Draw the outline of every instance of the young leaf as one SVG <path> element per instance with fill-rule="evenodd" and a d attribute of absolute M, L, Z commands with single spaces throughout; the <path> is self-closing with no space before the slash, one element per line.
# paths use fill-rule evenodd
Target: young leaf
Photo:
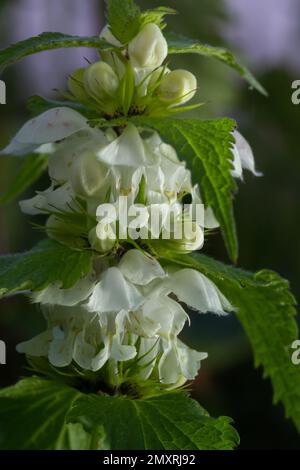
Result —
<path fill-rule="evenodd" d="M 151 117 L 135 117 L 130 120 L 138 126 L 149 127 L 157 131 L 163 140 L 173 146 L 177 151 L 180 158 L 186 161 L 192 173 L 193 181 L 199 184 L 205 205 L 212 207 L 221 227 L 223 235 L 230 256 L 235 262 L 238 254 L 238 247 L 232 203 L 233 193 L 236 189 L 236 183 L 231 175 L 232 163 L 232 156 L 231 147 L 234 141 L 231 133 L 236 125 L 234 121 L 226 118 L 206 121 L 192 119 L 178 120 L 169 118 L 163 119 Z"/>
<path fill-rule="evenodd" d="M 123 44 L 127 43 L 138 34 L 140 26 L 141 12 L 140 8 L 135 4 L 134 0 L 107 0 L 107 19 L 109 27 L 113 35 Z"/>
<path fill-rule="evenodd" d="M 247 68 L 239 64 L 233 54 L 226 49 L 203 44 L 197 41 L 172 33 L 167 33 L 166 38 L 168 42 L 170 54 L 181 54 L 192 53 L 214 58 L 226 64 L 233 69 L 251 85 L 251 86 L 262 94 L 266 96 L 268 95 L 264 88 L 257 80 Z"/>
<path fill-rule="evenodd" d="M 53 283 L 57 282 L 61 283 L 62 288 L 70 288 L 82 277 L 92 270 L 92 252 L 86 251 L 79 251 L 73 250 L 52 240 L 44 240 L 31 250 L 20 254 L 0 256 L 0 297 L 5 295 L 14 293 L 25 290 L 40 290 Z"/>
<path fill-rule="evenodd" d="M 47 168 L 48 162 L 48 155 L 44 154 L 31 154 L 25 158 L 20 170 L 7 192 L 0 197 L 0 204 L 6 204 L 10 202 L 20 195 L 23 192 L 39 178 Z"/>
<path fill-rule="evenodd" d="M 172 8 L 166 7 L 157 7 L 157 8 L 143 12 L 141 16 L 141 26 L 142 26 L 149 23 L 154 23 L 158 25 L 161 29 L 165 29 L 166 25 L 164 21 L 164 17 L 167 15 L 176 15 L 177 11 Z"/>
<path fill-rule="evenodd" d="M 220 417 L 216 419 L 210 417 L 197 402 L 189 398 L 187 394 L 183 392 L 175 393 L 166 393 L 162 395 L 146 399 L 131 399 L 124 397 L 113 397 L 101 395 L 84 395 L 76 401 L 67 416 L 67 422 L 80 422 L 87 432 L 92 432 L 97 426 L 101 425 L 107 441 L 111 450 L 138 450 L 142 449 L 149 450 L 202 450 L 233 449 L 239 444 L 238 434 L 231 425 L 231 419 L 226 417 Z"/>
<path fill-rule="evenodd" d="M 62 33 L 54 32 L 45 32 L 38 36 L 29 38 L 14 44 L 5 49 L 0 50 L 0 73 L 4 72 L 4 69 L 25 57 L 43 51 L 61 48 L 79 47 L 96 48 L 103 51 L 110 51 L 114 49 L 114 47 L 103 39 L 96 36 L 92 37 L 83 37 L 67 35 Z"/>
<path fill-rule="evenodd" d="M 290 345 L 298 338 L 298 331 L 295 319 L 296 314 L 295 305 L 295 300 L 289 289 L 289 283 L 274 272 L 265 270 L 254 274 L 223 264 L 203 255 L 195 254 L 183 257 L 171 255 L 172 260 L 178 264 L 199 270 L 214 282 L 228 299 L 237 309 L 237 315 L 249 338 L 253 348 L 256 366 L 264 366 L 264 376 L 271 379 L 273 386 L 275 403 L 280 401 L 284 404 L 287 416 L 292 418 L 299 432 L 300 430 L 300 375 L 299 370 L 291 361 L 292 350 Z"/>
<path fill-rule="evenodd" d="M 65 417 L 72 404 L 82 393 L 63 384 L 34 377 L 22 380 L 13 386 L 0 390 L 0 450 L 82 450 L 91 448 L 91 437 L 79 423 L 70 425 L 65 423 Z"/>

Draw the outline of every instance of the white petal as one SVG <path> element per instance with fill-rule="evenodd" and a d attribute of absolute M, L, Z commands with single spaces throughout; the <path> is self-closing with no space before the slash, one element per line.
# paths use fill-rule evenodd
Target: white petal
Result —
<path fill-rule="evenodd" d="M 204 227 L 210 229 L 218 228 L 220 225 L 218 221 L 215 216 L 213 209 L 211 207 L 207 207 L 209 208 L 205 209 L 204 216 Z"/>
<path fill-rule="evenodd" d="M 36 357 L 43 356 L 47 356 L 48 354 L 49 346 L 52 339 L 52 330 L 46 330 L 46 331 L 36 336 L 30 340 L 18 344 L 16 348 L 17 352 L 27 354 L 27 355 Z"/>
<path fill-rule="evenodd" d="M 153 192 L 151 196 L 152 201 L 148 209 L 150 214 L 149 223 L 149 227 L 152 237 L 155 239 L 159 238 L 163 228 L 167 226 L 167 221 L 169 220 L 170 210 L 170 205 L 167 203 L 154 203 L 155 197 L 154 199 Z"/>
<path fill-rule="evenodd" d="M 201 365 L 201 361 L 207 358 L 208 354 L 205 352 L 199 352 L 195 350 L 188 348 L 185 344 L 178 340 L 177 347 L 177 352 L 181 370 L 182 374 L 189 380 L 193 380 L 197 375 Z"/>
<path fill-rule="evenodd" d="M 114 46 L 119 47 L 123 46 L 122 45 L 119 40 L 117 40 L 113 34 L 111 32 L 108 25 L 105 25 L 101 31 L 99 37 L 105 39 L 106 41 Z"/>
<path fill-rule="evenodd" d="M 48 192 L 50 190 L 46 190 L 45 192 L 42 192 L 38 194 L 32 198 L 20 201 L 19 200 L 19 205 L 21 210 L 24 214 L 33 215 L 37 215 L 43 213 L 44 213 L 45 210 L 47 205 L 46 195 L 45 195 L 46 191 Z"/>
<path fill-rule="evenodd" d="M 96 352 L 95 347 L 87 342 L 85 336 L 85 330 L 82 330 L 76 337 L 74 344 L 73 359 L 81 368 L 90 370 L 92 361 L 94 357 Z"/>
<path fill-rule="evenodd" d="M 8 146 L 2 150 L 1 154 L 14 154 L 18 155 L 25 154 L 42 144 L 55 142 L 63 139 L 85 128 L 89 128 L 86 118 L 77 112 L 69 108 L 62 107 L 60 108 L 54 108 L 49 110 L 27 122 L 19 131 Z"/>
<path fill-rule="evenodd" d="M 103 340 L 104 346 L 96 356 L 92 359 L 91 366 L 91 370 L 96 371 L 102 368 L 109 358 L 110 354 L 110 340 L 108 337 L 104 337 Z"/>
<path fill-rule="evenodd" d="M 160 382 L 168 384 L 177 383 L 181 371 L 176 349 L 175 345 L 171 342 L 169 343 L 165 342 L 164 351 L 159 362 L 159 368 L 158 366 Z"/>
<path fill-rule="evenodd" d="M 130 311 L 136 309 L 142 302 L 143 298 L 139 291 L 129 282 L 124 277 L 119 269 L 114 267 L 108 269 L 103 273 L 101 281 L 96 285 L 87 305 L 89 311 L 102 312 L 118 312 L 122 310 Z"/>
<path fill-rule="evenodd" d="M 192 269 L 184 269 L 178 271 L 171 275 L 169 282 L 169 288 L 177 297 L 180 301 L 185 303 L 190 307 L 202 313 L 211 312 L 221 315 L 225 315 L 227 311 L 233 311 L 234 309 L 224 296 L 219 290 L 214 283 L 201 273 Z"/>
<path fill-rule="evenodd" d="M 134 284 L 141 285 L 145 285 L 151 282 L 153 279 L 165 277 L 165 273 L 163 269 L 156 259 L 150 256 L 145 255 L 141 251 L 132 249 L 128 251 L 122 258 L 119 264 L 119 268 L 122 273 L 128 280 Z"/>
<path fill-rule="evenodd" d="M 142 309 L 143 316 L 154 324 L 160 325 L 157 331 L 159 335 L 167 337 L 171 335 L 174 336 L 178 335 L 182 330 L 185 323 L 189 318 L 184 310 L 179 303 L 164 295 L 158 295 L 156 296 L 150 296 L 143 306 Z"/>
<path fill-rule="evenodd" d="M 238 131 L 234 131 L 233 134 L 236 142 L 235 147 L 236 151 L 234 151 L 234 163 L 235 169 L 232 171 L 237 174 L 233 176 L 242 177 L 242 172 L 241 167 L 250 171 L 256 176 L 262 176 L 262 173 L 256 171 L 255 166 L 255 162 L 253 153 L 251 148 L 249 144 L 246 140 Z"/>
<path fill-rule="evenodd" d="M 206 228 L 211 229 L 217 228 L 219 227 L 219 223 L 217 220 L 211 207 L 207 207 L 209 208 L 204 208 L 204 215 L 203 226 L 201 223 L 200 225 Z M 196 185 L 192 188 L 191 192 L 192 200 L 192 206 L 201 205 L 203 205 L 203 202 L 198 185 Z"/>
<path fill-rule="evenodd" d="M 159 340 L 156 338 L 140 338 L 139 356 L 138 365 L 140 369 L 139 375 L 142 380 L 147 380 L 151 374 L 155 365 L 156 359 L 158 355 L 159 349 Z"/>
<path fill-rule="evenodd" d="M 76 204 L 74 201 L 75 196 L 71 187 L 69 183 L 67 183 L 55 189 L 51 187 L 44 191 L 38 193 L 37 195 L 30 199 L 24 200 L 19 202 L 20 208 L 23 213 L 31 215 L 44 214 L 48 211 L 63 210 L 69 212 L 71 208 L 76 209 Z"/>
<path fill-rule="evenodd" d="M 177 193 L 183 190 L 183 186 L 185 186 L 184 189 L 188 191 L 191 190 L 191 178 L 190 173 L 185 167 L 185 163 L 179 161 L 175 149 L 169 145 L 162 143 L 160 146 L 160 152 L 162 156 L 161 161 L 161 167 L 163 172 L 165 176 L 165 191 L 170 192 L 174 191 Z"/>
<path fill-rule="evenodd" d="M 126 361 L 131 359 L 136 356 L 136 350 L 135 346 L 123 344 L 122 345 L 125 334 L 125 327 L 127 312 L 122 310 L 116 317 L 115 324 L 116 322 L 116 332 L 113 337 L 111 349 L 111 358 L 118 361 Z"/>
<path fill-rule="evenodd" d="M 49 175 L 53 182 L 57 184 L 62 184 L 70 179 L 71 167 L 73 162 L 83 153 L 87 151 L 95 152 L 107 144 L 107 139 L 104 133 L 99 129 L 94 129 L 90 128 L 88 129 L 82 130 L 71 136 L 67 139 L 57 144 L 47 144 L 55 147 L 55 151 L 48 157 L 48 169 Z"/>
<path fill-rule="evenodd" d="M 243 177 L 243 173 L 241 160 L 239 152 L 235 144 L 232 149 L 233 159 L 232 163 L 233 165 L 233 169 L 231 170 L 231 174 L 234 178 L 238 178 L 242 179 Z"/>
<path fill-rule="evenodd" d="M 149 68 L 153 70 L 161 65 L 165 59 L 168 53 L 168 47 L 167 42 L 162 33 L 160 28 L 155 23 L 147 23 L 141 30 L 136 37 L 131 40 L 128 46 L 128 52 L 132 65 L 137 68 Z"/>
<path fill-rule="evenodd" d="M 74 306 L 83 301 L 92 293 L 95 284 L 94 279 L 94 275 L 90 275 L 80 280 L 72 287 L 68 289 L 64 289 L 60 288 L 58 284 L 53 284 L 40 291 L 33 293 L 31 297 L 34 303 L 41 303 L 51 305 Z"/>
<path fill-rule="evenodd" d="M 129 124 L 120 136 L 107 146 L 97 152 L 97 158 L 108 165 L 127 166 L 138 168 L 146 163 L 145 147 L 143 142 L 136 127 L 130 124 Z"/>
<path fill-rule="evenodd" d="M 72 361 L 73 355 L 73 351 L 75 336 L 75 332 L 71 331 L 69 332 L 65 332 L 58 327 L 53 327 L 53 339 L 50 345 L 49 351 L 49 355 L 48 355 L 50 363 L 57 367 L 65 367 L 69 365 Z"/>
<path fill-rule="evenodd" d="M 128 327 L 131 333 L 136 334 L 141 337 L 152 338 L 156 336 L 161 327 L 159 320 L 160 319 L 148 317 L 144 314 L 143 310 L 137 310 L 128 314 Z"/>

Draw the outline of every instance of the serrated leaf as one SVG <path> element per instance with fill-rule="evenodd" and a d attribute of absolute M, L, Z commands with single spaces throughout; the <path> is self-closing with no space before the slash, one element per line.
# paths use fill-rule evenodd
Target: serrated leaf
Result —
<path fill-rule="evenodd" d="M 124 397 L 113 397 L 101 395 L 85 395 L 78 399 L 74 404 L 67 417 L 67 422 L 80 422 L 88 432 L 93 432 L 94 428 L 101 425 L 107 441 L 111 450 L 138 450 L 142 449 L 151 450 L 203 450 L 232 449 L 236 447 L 239 441 L 238 434 L 231 425 L 231 419 L 226 417 L 211 418 L 196 401 L 190 399 L 186 393 L 177 392 L 175 393 L 166 393 L 162 395 L 146 399 L 131 399 Z"/>
<path fill-rule="evenodd" d="M 199 41 L 190 39 L 173 33 L 167 33 L 166 36 L 169 48 L 169 54 L 181 54 L 192 53 L 202 55 L 202 56 L 214 58 L 226 64 L 233 69 L 251 85 L 251 86 L 265 96 L 269 95 L 264 88 L 247 68 L 239 64 L 233 53 L 226 49 L 200 43 Z"/>
<path fill-rule="evenodd" d="M 151 117 L 135 117 L 130 120 L 138 126 L 150 127 L 158 132 L 163 140 L 173 146 L 182 160 L 186 161 L 191 172 L 194 183 L 198 183 L 206 206 L 211 206 L 220 224 L 223 235 L 230 256 L 235 262 L 238 254 L 238 245 L 233 210 L 233 193 L 236 189 L 236 183 L 231 175 L 232 165 L 232 154 L 231 149 L 234 139 L 231 134 L 235 127 L 235 121 L 226 118 L 204 121 L 192 119 L 177 120 L 169 118 L 163 119 Z"/>
<path fill-rule="evenodd" d="M 164 17 L 167 15 L 175 15 L 178 13 L 175 9 L 167 7 L 157 7 L 157 8 L 143 12 L 141 16 L 141 24 L 142 26 L 149 23 L 154 23 L 158 25 L 161 29 L 164 29 L 166 25 L 164 21 Z"/>
<path fill-rule="evenodd" d="M 22 165 L 20 170 L 17 175 L 7 192 L 0 197 L 0 204 L 6 204 L 10 202 L 16 198 L 38 179 L 44 172 L 47 168 L 48 162 L 48 155 L 44 154 L 33 154 L 26 157 Z"/>
<path fill-rule="evenodd" d="M 103 39 L 96 36 L 86 37 L 74 36 L 56 32 L 46 32 L 37 36 L 29 38 L 9 46 L 9 47 L 0 51 L 0 73 L 4 72 L 4 69 L 25 57 L 43 51 L 61 48 L 79 47 L 96 48 L 103 51 L 109 51 L 114 49 L 114 47 Z"/>
<path fill-rule="evenodd" d="M 0 256 L 0 297 L 20 291 L 27 290 L 40 290 L 53 283 L 59 282 L 63 288 L 70 288 L 82 277 L 92 270 L 92 252 L 75 250 L 71 249 L 52 240 L 44 240 L 31 250 L 24 253 Z"/>
<path fill-rule="evenodd" d="M 237 315 L 252 345 L 256 366 L 264 366 L 264 376 L 271 379 L 273 386 L 275 403 L 281 401 L 284 405 L 287 416 L 292 418 L 300 433 L 300 378 L 299 367 L 292 364 L 291 359 L 292 351 L 291 346 L 298 336 L 298 330 L 295 318 L 297 312 L 295 308 L 296 301 L 289 289 L 289 283 L 273 271 L 264 270 L 254 274 L 231 266 L 227 266 L 206 256 L 198 254 L 184 256 L 172 256 L 172 260 L 178 264 L 199 270 L 214 282 L 233 305 L 238 308 Z"/>
<path fill-rule="evenodd" d="M 0 390 L 0 450 L 63 450 L 67 449 L 74 450 L 89 449 L 91 445 L 91 437 L 79 423 L 69 425 L 65 423 L 65 417 L 72 404 L 81 394 L 77 390 L 55 382 L 34 377 L 20 380 L 16 385 Z"/>
<path fill-rule="evenodd" d="M 141 12 L 140 8 L 135 4 L 134 0 L 107 0 L 107 19 L 109 27 L 113 35 L 123 44 L 128 43 L 132 38 L 136 36 L 139 31 L 140 26 Z"/>

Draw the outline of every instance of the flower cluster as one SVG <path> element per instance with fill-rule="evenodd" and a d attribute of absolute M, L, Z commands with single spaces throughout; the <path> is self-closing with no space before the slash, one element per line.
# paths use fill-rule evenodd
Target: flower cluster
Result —
<path fill-rule="evenodd" d="M 203 246 L 205 230 L 218 227 L 218 223 L 211 208 L 205 208 L 201 222 L 194 217 L 194 207 L 202 203 L 200 188 L 192 185 L 191 175 L 184 162 L 179 161 L 175 149 L 163 142 L 158 134 L 129 124 L 125 127 L 102 130 L 91 126 L 85 117 L 71 108 L 63 107 L 48 110 L 25 124 L 2 153 L 25 154 L 32 152 L 48 154 L 48 168 L 51 184 L 49 188 L 20 203 L 21 209 L 26 214 L 47 214 L 46 230 L 49 236 L 61 242 L 95 252 L 93 270 L 70 289 L 63 289 L 56 283 L 41 291 L 30 294 L 32 301 L 40 304 L 48 325 L 47 330 L 31 340 L 19 345 L 17 350 L 33 357 L 47 357 L 50 363 L 57 368 L 77 364 L 81 369 L 92 371 L 111 370 L 109 381 L 117 385 L 125 369 L 143 380 L 151 378 L 169 386 L 178 386 L 196 376 L 201 362 L 207 355 L 190 349 L 178 337 L 189 318 L 183 306 L 202 313 L 210 312 L 222 315 L 235 309 L 207 277 L 192 269 L 180 269 L 171 265 L 161 265 L 155 257 L 156 251 L 187 252 L 199 249 Z M 169 49 L 158 25 L 148 23 L 127 46 L 123 47 L 111 34 L 108 27 L 100 34 L 117 49 L 102 54 L 102 60 L 77 71 L 69 78 L 66 97 L 97 111 L 102 117 L 114 116 L 134 110 L 146 113 L 172 109 L 185 103 L 194 96 L 197 86 L 196 78 L 189 71 L 177 70 L 172 71 L 163 65 Z M 243 167 L 256 174 L 252 151 L 243 137 L 235 131 L 234 159 L 232 173 L 234 177 L 242 178 Z M 121 223 L 122 203 L 124 196 L 131 207 L 138 208 L 144 206 L 139 226 L 140 240 L 136 240 L 130 227 Z M 191 233 L 174 236 L 177 228 L 188 221 Z M 133 78 L 133 91 L 127 104 L 123 91 Z M 190 211 L 183 211 L 183 200 L 187 194 L 191 199 Z M 113 217 L 107 217 L 105 210 L 108 204 L 118 209 Z M 163 234 L 168 226 L 169 239 L 164 239 Z M 121 238 L 120 231 L 126 232 Z"/>

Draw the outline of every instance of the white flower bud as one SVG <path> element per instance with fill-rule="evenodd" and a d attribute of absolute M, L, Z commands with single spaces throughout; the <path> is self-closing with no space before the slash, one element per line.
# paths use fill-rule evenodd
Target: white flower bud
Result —
<path fill-rule="evenodd" d="M 119 84 L 119 80 L 117 76 L 112 67 L 108 64 L 102 61 L 98 61 L 87 68 L 84 74 L 84 83 L 86 90 L 89 94 L 93 96 L 97 96 L 103 98 L 114 95 L 118 88 Z"/>
<path fill-rule="evenodd" d="M 113 249 L 116 243 L 116 236 L 114 230 L 110 224 L 105 224 L 99 223 L 96 227 L 91 230 L 88 235 L 88 239 L 91 246 L 94 250 L 101 253 L 105 253 Z"/>
<path fill-rule="evenodd" d="M 101 162 L 97 161 L 95 155 L 91 152 L 87 151 L 79 156 L 72 164 L 71 173 L 71 183 L 74 193 L 79 195 L 83 197 L 91 197 L 95 195 L 98 191 L 102 189 L 107 182 L 108 175 L 109 171 Z"/>
<path fill-rule="evenodd" d="M 165 75 L 171 72 L 169 68 L 162 66 L 153 71 L 148 82 L 148 88 L 157 85 L 157 82 L 162 79 Z"/>
<path fill-rule="evenodd" d="M 197 86 L 197 81 L 195 76 L 188 71 L 179 69 L 174 71 L 173 71 L 163 77 L 162 81 L 158 90 L 159 97 L 162 101 L 179 104 L 182 104 L 190 100 L 195 95 Z"/>
<path fill-rule="evenodd" d="M 85 101 L 86 101 L 87 97 L 84 86 L 84 74 L 86 69 L 82 68 L 80 68 L 76 70 L 69 76 L 68 81 L 68 87 L 70 91 L 74 96 L 80 100 Z"/>
<path fill-rule="evenodd" d="M 150 23 L 145 25 L 143 29 L 139 33 L 128 45 L 128 52 L 132 65 L 137 68 L 150 68 L 154 69 L 160 66 L 165 59 L 168 53 L 168 45 L 159 27 L 155 23 Z"/>

